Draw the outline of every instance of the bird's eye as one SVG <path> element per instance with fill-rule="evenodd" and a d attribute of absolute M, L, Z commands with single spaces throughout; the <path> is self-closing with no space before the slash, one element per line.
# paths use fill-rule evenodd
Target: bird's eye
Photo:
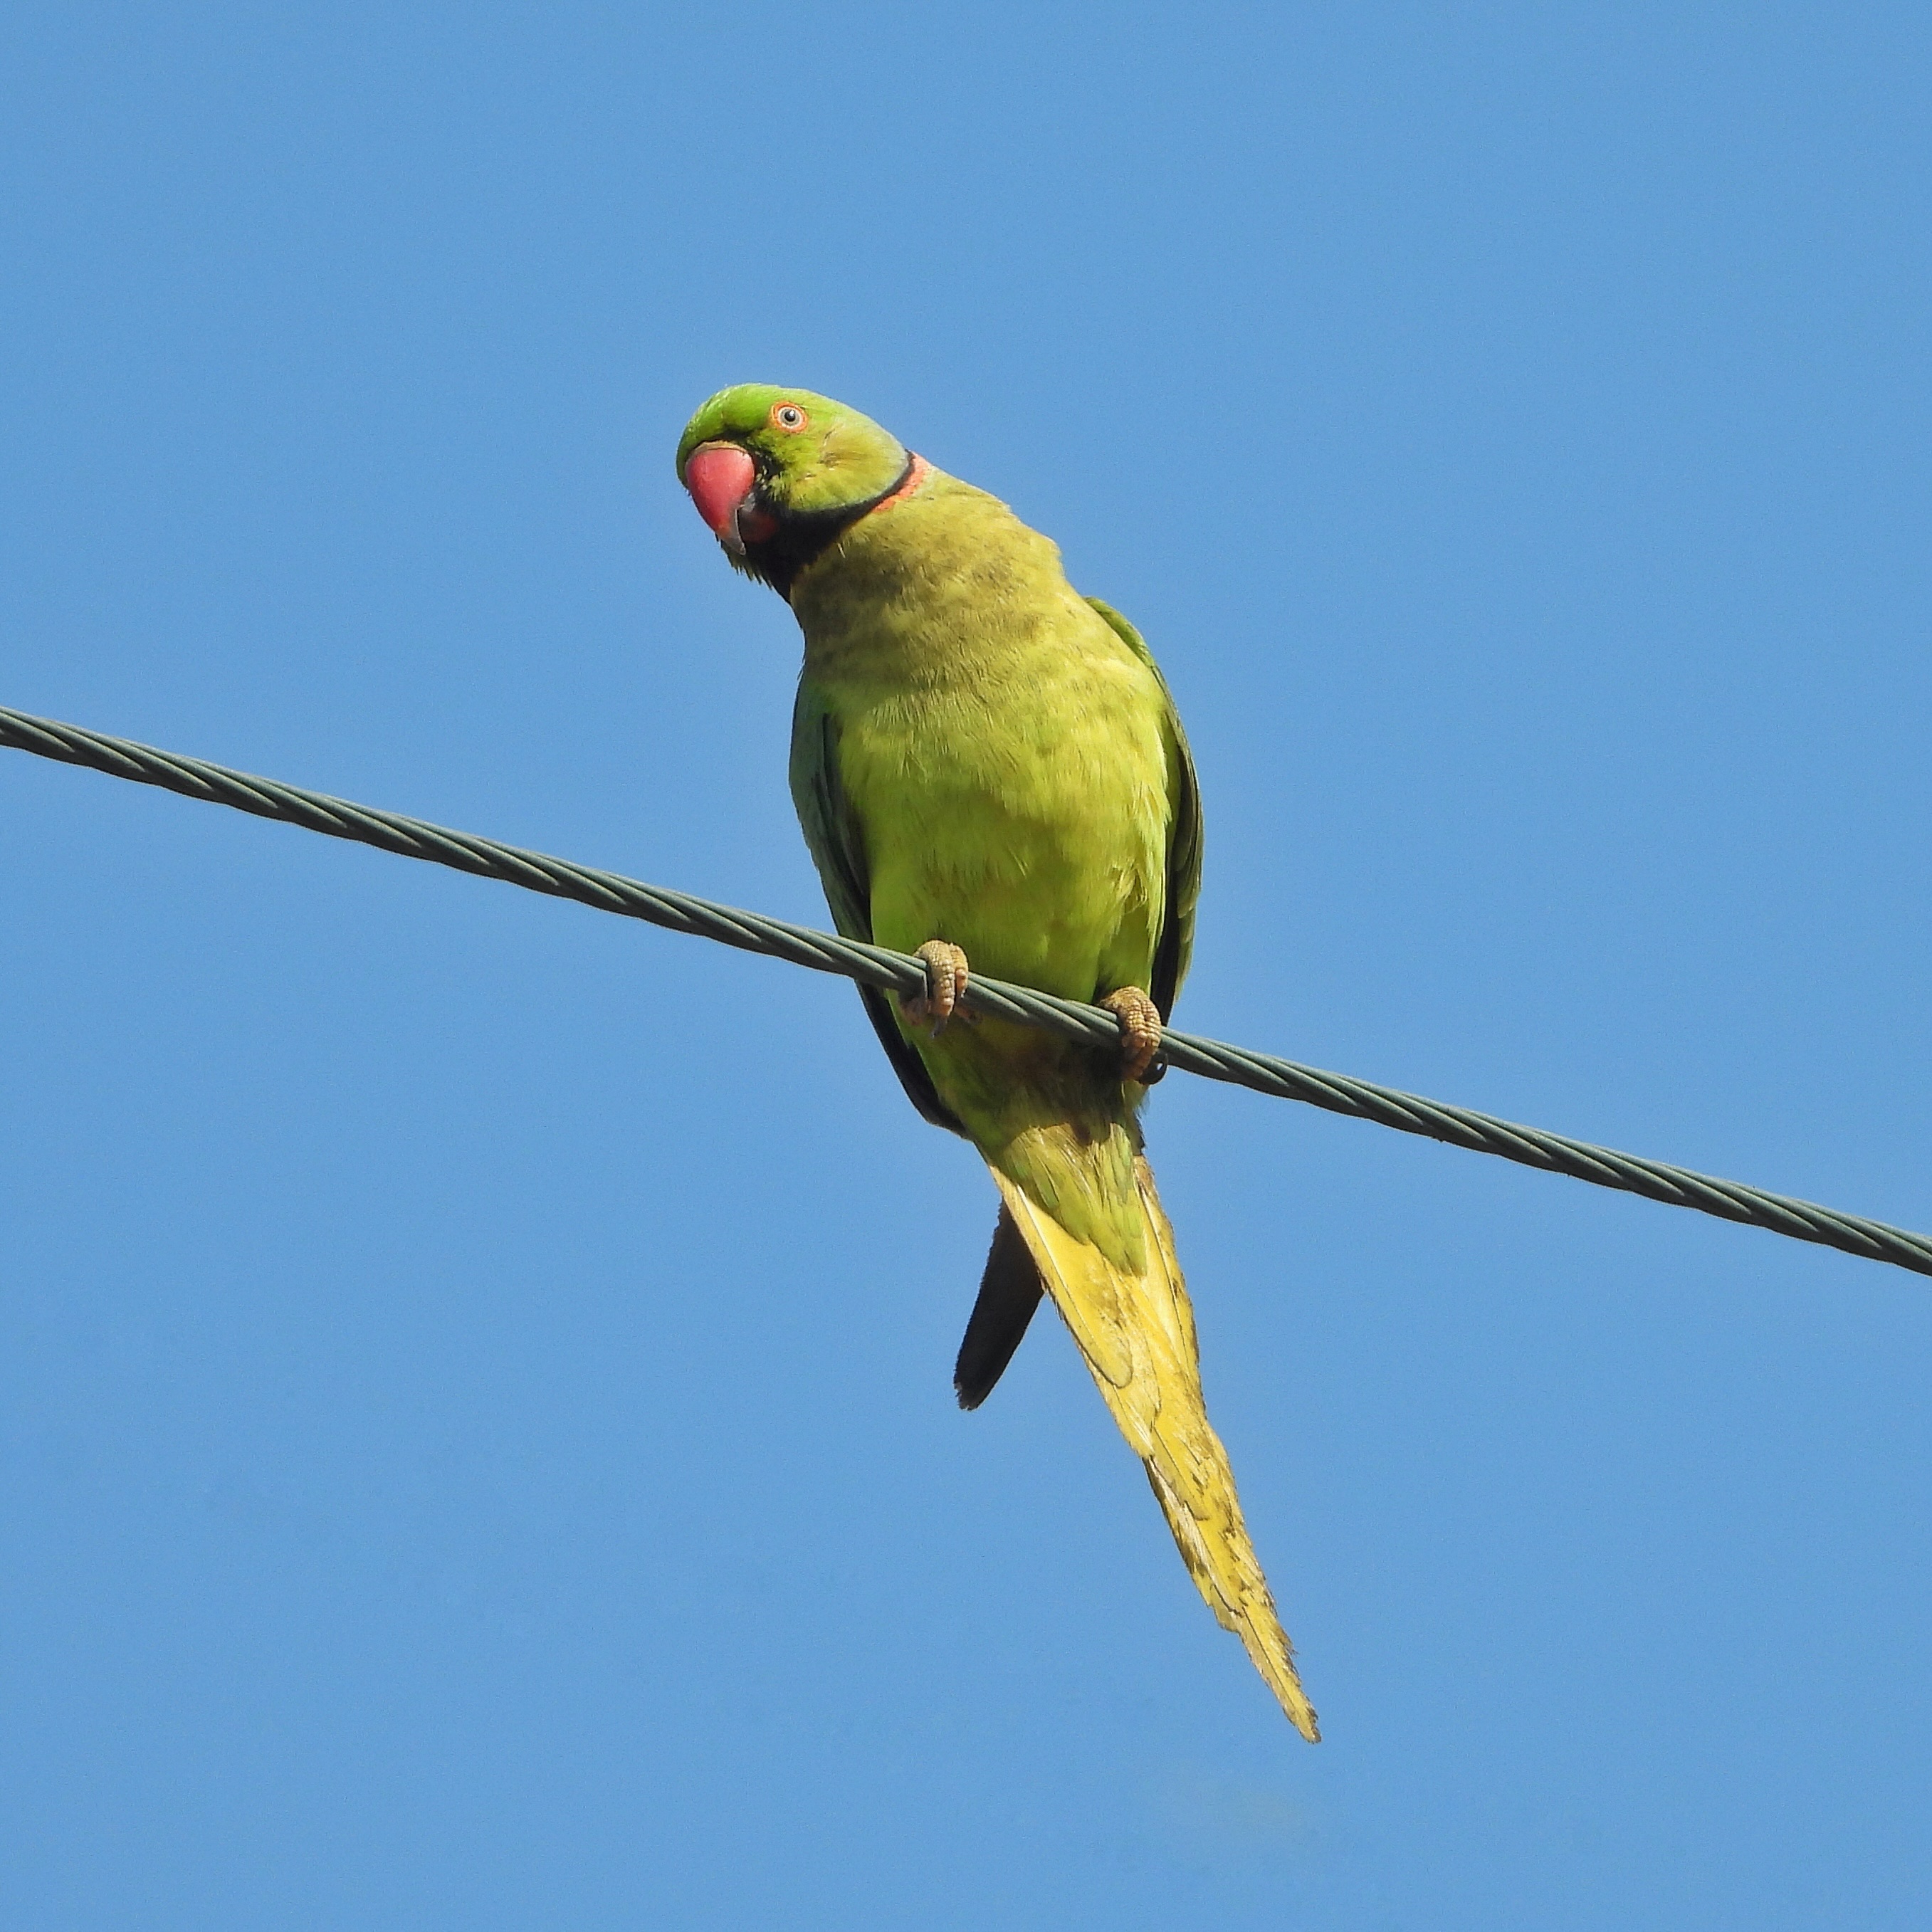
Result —
<path fill-rule="evenodd" d="M 770 421 L 777 427 L 788 432 L 796 433 L 806 427 L 808 419 L 806 412 L 796 404 L 790 402 L 782 401 L 774 405 L 770 414 Z"/>

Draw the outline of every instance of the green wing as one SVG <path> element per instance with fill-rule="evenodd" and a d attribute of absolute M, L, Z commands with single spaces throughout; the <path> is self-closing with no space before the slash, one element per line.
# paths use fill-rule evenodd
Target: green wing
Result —
<path fill-rule="evenodd" d="M 847 938 L 872 942 L 869 872 L 862 830 L 838 777 L 837 722 L 816 686 L 802 677 L 795 704 L 790 766 L 790 782 L 794 806 L 838 934 Z M 862 983 L 856 988 L 875 1033 L 914 1106 L 928 1122 L 963 1135 L 963 1125 L 940 1097 L 923 1061 L 899 1030 L 887 993 Z"/>
<path fill-rule="evenodd" d="M 1167 1021 L 1190 962 L 1202 868 L 1203 826 L 1197 782 L 1191 754 L 1175 706 L 1154 657 L 1136 628 L 1120 614 L 1099 598 L 1088 598 L 1088 603 L 1152 671 L 1159 681 L 1165 705 L 1163 724 L 1168 751 L 1169 820 L 1165 919 L 1156 945 L 1148 990 L 1164 1022 Z"/>

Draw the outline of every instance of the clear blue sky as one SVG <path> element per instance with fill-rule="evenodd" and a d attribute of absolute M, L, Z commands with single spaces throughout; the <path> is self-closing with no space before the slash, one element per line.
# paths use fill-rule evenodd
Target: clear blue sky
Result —
<path fill-rule="evenodd" d="M 1064 1334 L 1044 1320 L 983 1412 L 960 1416 L 948 1380 L 994 1208 L 974 1157 L 908 1109 L 843 985 L 14 754 L 0 754 L 0 1927 L 16 1928 L 1415 1928 L 1918 1927 L 1932 1876 L 1932 1282 L 1180 1077 L 1155 1096 L 1151 1143 L 1196 1294 L 1211 1401 L 1329 1739 L 1304 1747 L 1202 1605 Z M 1927 374 L 1932 20 L 1922 6 L 789 8 L 16 8 L 0 32 L 0 700 L 818 923 L 824 916 L 783 781 L 796 634 L 781 603 L 730 574 L 670 475 L 686 416 L 728 381 L 794 381 L 848 399 L 1058 539 L 1076 583 L 1127 610 L 1160 653 L 1193 738 L 1208 812 L 1208 884 L 1185 1025 L 1912 1226 L 1932 1228 Z"/>

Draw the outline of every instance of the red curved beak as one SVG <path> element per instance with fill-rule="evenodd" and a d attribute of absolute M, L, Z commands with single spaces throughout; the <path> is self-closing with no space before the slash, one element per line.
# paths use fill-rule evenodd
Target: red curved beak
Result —
<path fill-rule="evenodd" d="M 736 518 L 752 493 L 756 478 L 755 466 L 749 453 L 734 443 L 716 442 L 701 446 L 686 460 L 684 483 L 700 516 L 721 542 L 741 550 L 743 545 Z"/>

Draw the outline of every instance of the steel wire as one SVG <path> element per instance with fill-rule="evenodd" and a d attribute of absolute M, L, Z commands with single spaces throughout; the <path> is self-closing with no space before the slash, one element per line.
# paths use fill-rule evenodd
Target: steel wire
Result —
<path fill-rule="evenodd" d="M 916 958 L 538 853 L 82 728 L 0 706 L 0 744 L 560 898 L 914 997 L 926 990 L 925 968 Z M 1169 1030 L 1161 1050 L 1168 1066 L 1592 1183 L 1932 1275 L 1932 1238 L 1892 1226 L 1222 1042 Z M 1106 1010 L 974 974 L 966 1004 L 981 1013 L 1023 1022 L 1106 1049 L 1118 1046 L 1119 1022 Z"/>

